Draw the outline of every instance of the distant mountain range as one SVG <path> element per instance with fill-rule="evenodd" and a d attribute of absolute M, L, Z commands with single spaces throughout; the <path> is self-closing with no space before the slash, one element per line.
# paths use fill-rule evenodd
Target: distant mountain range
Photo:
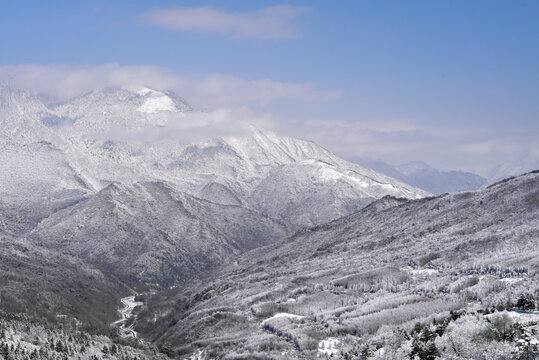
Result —
<path fill-rule="evenodd" d="M 489 182 L 494 182 L 512 176 L 517 176 L 524 173 L 538 169 L 539 169 L 539 158 L 529 155 L 521 157 L 516 156 L 512 161 L 507 161 L 499 165 L 492 169 L 488 175 L 489 179 Z"/>
<path fill-rule="evenodd" d="M 396 166 L 392 166 L 381 161 L 376 161 L 358 160 L 359 163 L 381 173 L 399 180 L 412 186 L 423 189 L 433 194 L 453 193 L 454 192 L 476 190 L 488 183 L 488 180 L 478 175 L 469 172 L 457 171 L 440 171 L 421 161 L 414 161 L 404 164 Z"/>

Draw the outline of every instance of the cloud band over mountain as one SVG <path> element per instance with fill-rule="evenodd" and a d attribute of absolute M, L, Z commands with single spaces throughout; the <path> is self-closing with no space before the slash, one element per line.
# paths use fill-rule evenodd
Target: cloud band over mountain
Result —
<path fill-rule="evenodd" d="M 0 84 L 33 92 L 56 101 L 62 101 L 96 89 L 107 88 L 148 86 L 159 90 L 172 90 L 198 109 L 205 111 L 189 117 L 187 123 L 164 127 L 161 131 L 143 136 L 174 138 L 181 140 L 193 136 L 198 139 L 216 136 L 228 136 L 250 124 L 285 134 L 309 139 L 352 161 L 358 158 L 385 161 L 396 164 L 420 159 L 440 169 L 457 169 L 477 173 L 488 178 L 498 178 L 522 173 L 539 167 L 539 146 L 533 133 L 506 129 L 450 126 L 433 126 L 415 119 L 374 119 L 370 121 L 349 121 L 321 116 L 304 105 L 337 102 L 344 93 L 339 90 L 320 90 L 314 84 L 304 83 L 281 82 L 269 79 L 252 80 L 219 73 L 186 76 L 168 68 L 146 65 L 126 66 L 115 63 L 81 66 L 28 64 L 0 66 Z M 286 112 L 291 105 L 301 106 L 303 115 L 298 118 Z M 141 138 L 142 134 L 121 134 L 125 136 Z"/>

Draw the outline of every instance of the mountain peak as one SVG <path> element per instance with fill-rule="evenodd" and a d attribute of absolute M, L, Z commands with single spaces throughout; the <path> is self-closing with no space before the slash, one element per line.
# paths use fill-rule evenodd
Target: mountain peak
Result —
<path fill-rule="evenodd" d="M 398 171 L 405 175 L 408 175 L 419 172 L 436 171 L 434 168 L 422 161 L 414 160 L 416 161 L 411 161 L 407 163 L 396 167 Z"/>
<path fill-rule="evenodd" d="M 162 126 L 172 119 L 192 110 L 191 106 L 184 101 L 178 96 L 172 92 L 155 90 L 147 87 L 137 88 L 103 88 L 79 96 L 51 109 L 55 116 L 62 118 L 71 119 L 76 131 L 85 133 L 106 132 L 113 128 L 140 129 L 149 126 Z"/>
<path fill-rule="evenodd" d="M 172 91 L 161 91 L 150 88 L 146 86 L 131 88 L 126 88 L 124 89 L 135 93 L 144 98 L 144 103 L 136 109 L 141 113 L 153 114 L 164 111 L 173 112 L 180 112 L 191 111 L 192 107 Z"/>

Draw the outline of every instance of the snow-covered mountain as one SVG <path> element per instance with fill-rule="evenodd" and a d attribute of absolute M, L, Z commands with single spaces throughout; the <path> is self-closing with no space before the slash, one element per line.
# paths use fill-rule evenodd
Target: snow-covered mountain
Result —
<path fill-rule="evenodd" d="M 414 199 L 428 194 L 370 169 L 343 160 L 312 142 L 282 136 L 248 126 L 243 136 L 218 138 L 192 143 L 177 140 L 172 136 L 160 136 L 172 129 L 179 129 L 202 116 L 179 97 L 169 92 L 140 88 L 136 89 L 100 89 L 59 104 L 46 104 L 30 94 L 2 89 L 0 107 L 4 132 L 0 138 L 1 153 L 0 190 L 0 228 L 14 236 L 24 235 L 36 244 L 79 259 L 130 284 L 171 284 L 225 263 L 244 251 L 275 242 L 303 227 L 321 224 L 349 214 L 386 195 Z"/>
<path fill-rule="evenodd" d="M 194 110 L 179 97 L 169 92 L 141 88 L 137 89 L 103 89 L 86 94 L 61 104 L 46 105 L 37 98 L 27 94 L 3 89 L 1 93 L 2 122 L 6 124 L 0 142 L 3 149 L 3 163 L 6 170 L 0 178 L 0 191 L 14 206 L 31 211 L 41 199 L 62 197 L 65 193 L 76 194 L 68 200 L 74 202 L 95 194 L 112 183 L 131 184 L 150 181 L 166 182 L 175 189 L 216 203 L 241 205 L 279 219 L 287 219 L 293 228 L 321 223 L 347 214 L 370 202 L 386 195 L 413 198 L 424 196 L 425 192 L 361 166 L 343 160 L 312 142 L 280 136 L 251 127 L 244 136 L 220 138 L 191 144 L 169 138 L 153 137 L 144 138 L 144 134 L 191 121 Z M 46 214 L 40 214 L 34 218 L 43 218 Z"/>
<path fill-rule="evenodd" d="M 15 141 L 19 143 L 26 143 L 40 140 L 47 135 L 44 134 L 45 129 L 40 123 L 40 117 L 48 111 L 47 107 L 36 97 L 23 91 L 13 90 L 0 86 L 0 117 L 1 121 L 0 134 L 2 138 L 2 142 Z"/>
<path fill-rule="evenodd" d="M 180 98 L 171 92 L 163 92 L 145 88 L 129 90 L 125 89 L 112 89 L 102 89 L 85 94 L 62 104 L 54 106 L 51 110 L 51 116 L 41 120 L 50 127 L 64 127 L 69 128 L 79 134 L 90 134 L 103 133 L 113 128 L 134 129 L 149 126 L 162 126 L 170 119 L 178 119 L 184 114 L 192 110 L 190 106 Z M 65 125 L 72 125 L 71 127 Z"/>

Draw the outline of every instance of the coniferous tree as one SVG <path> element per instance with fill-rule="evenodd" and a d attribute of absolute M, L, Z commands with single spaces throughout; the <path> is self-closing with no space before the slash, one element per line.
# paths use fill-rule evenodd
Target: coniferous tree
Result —
<path fill-rule="evenodd" d="M 535 300 L 532 295 L 526 295 L 522 294 L 518 300 L 517 303 L 517 307 L 522 310 L 527 311 L 531 311 L 535 310 Z"/>
<path fill-rule="evenodd" d="M 440 354 L 434 342 L 435 341 L 430 341 L 424 351 L 423 356 L 421 359 L 424 360 L 433 360 L 437 358 Z"/>
<path fill-rule="evenodd" d="M 362 347 L 359 354 L 359 359 L 362 360 L 366 360 L 373 355 L 368 344 L 366 344 L 362 346 Z"/>
<path fill-rule="evenodd" d="M 64 347 L 63 343 L 59 340 L 58 340 L 55 347 L 55 351 L 58 352 L 62 352 L 64 351 Z"/>
<path fill-rule="evenodd" d="M 3 345 L 0 353 L 4 356 L 2 357 L 7 357 L 9 353 L 9 348 L 7 344 L 4 344 L 4 347 Z"/>

